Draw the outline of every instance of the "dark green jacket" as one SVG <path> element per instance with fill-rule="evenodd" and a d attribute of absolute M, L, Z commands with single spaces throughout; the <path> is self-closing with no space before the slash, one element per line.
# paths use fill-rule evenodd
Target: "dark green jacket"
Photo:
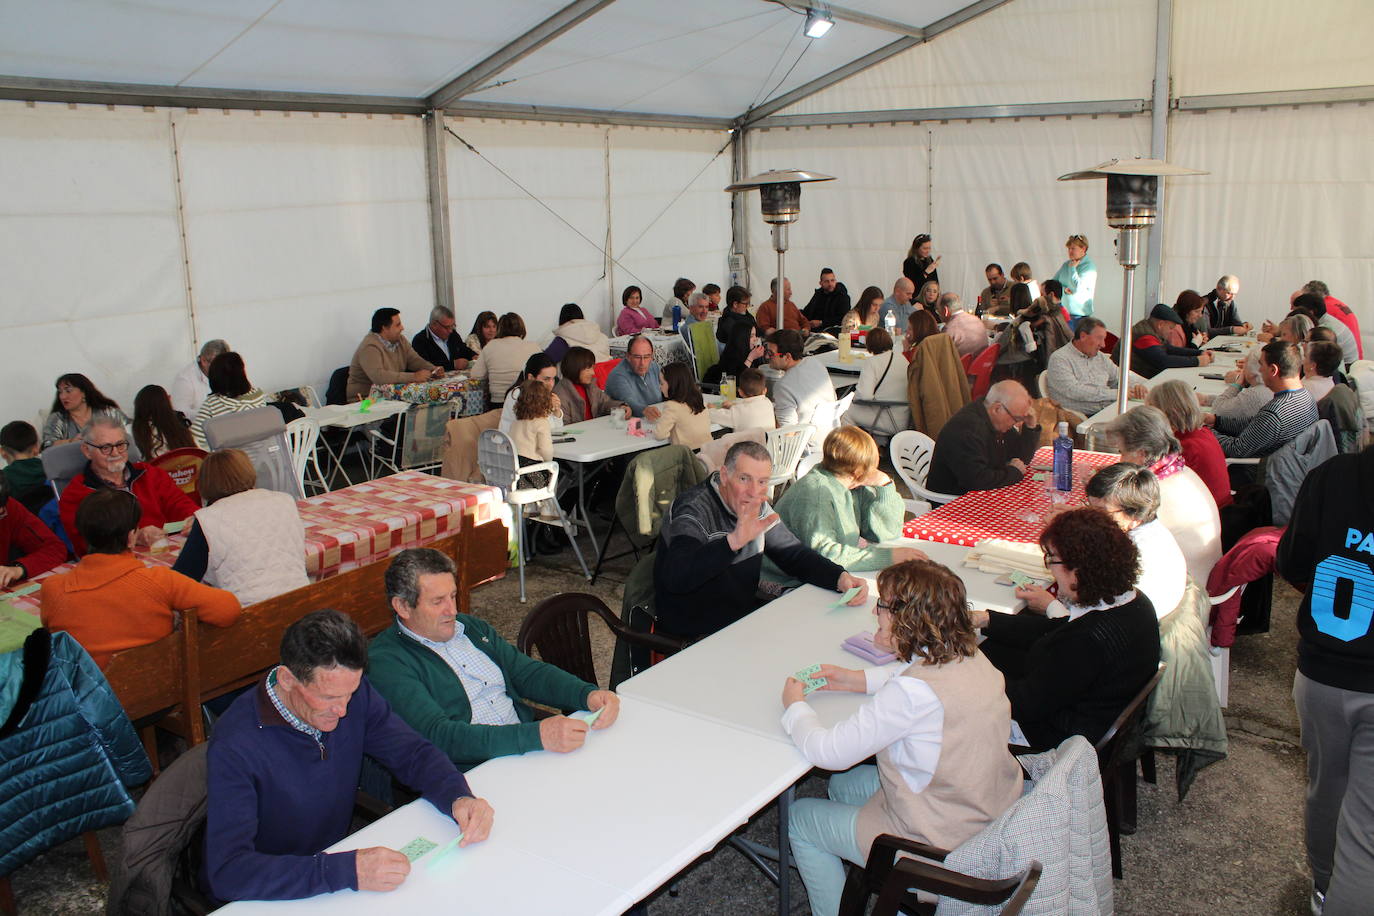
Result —
<path fill-rule="evenodd" d="M 464 771 L 492 758 L 543 749 L 538 726 L 527 700 L 569 711 L 585 709 L 588 696 L 597 688 L 550 664 L 534 660 L 513 648 L 486 622 L 470 615 L 457 615 L 469 639 L 502 670 L 507 691 L 522 722 L 504 726 L 472 725 L 470 701 L 459 679 L 440 655 L 400 631 L 396 622 L 377 636 L 369 648 L 368 679 L 408 724 L 445 753 Z"/>

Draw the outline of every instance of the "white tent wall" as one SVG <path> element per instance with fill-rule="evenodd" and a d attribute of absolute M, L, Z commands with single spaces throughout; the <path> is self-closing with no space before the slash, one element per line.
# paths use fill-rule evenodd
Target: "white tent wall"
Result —
<path fill-rule="evenodd" d="M 802 100 L 778 113 L 784 115 L 855 111 L 1117 99 L 1149 98 L 1153 70 L 1156 3 L 1152 0 L 1014 0 Z"/>
<path fill-rule="evenodd" d="M 1368 0 L 1306 0 L 1300 3 L 1258 3 L 1254 0 L 1175 0 L 1172 62 L 1173 94 L 1181 96 L 1278 91 L 1331 87 L 1374 85 L 1374 10 Z"/>
<path fill-rule="evenodd" d="M 191 351 L 176 208 L 168 113 L 86 106 L 4 104 L 0 106 L 0 278 L 0 421 L 32 417 L 52 403 L 54 378 L 64 372 L 81 372 L 128 409 L 142 380 L 168 381 Z"/>
<path fill-rule="evenodd" d="M 612 322 L 620 310 L 620 291 L 630 284 L 642 286 L 646 305 L 660 303 L 671 295 L 674 281 L 683 275 L 701 287 L 712 281 L 726 290 L 731 233 L 731 196 L 722 191 L 731 181 L 730 135 L 725 132 L 617 127 L 610 130 L 611 217 L 615 258 Z"/>
<path fill-rule="evenodd" d="M 678 275 L 692 277 L 699 285 L 723 279 L 730 242 L 730 200 L 721 190 L 729 183 L 730 158 L 724 132 L 465 119 L 449 121 L 454 132 L 483 155 L 476 155 L 451 135 L 447 144 L 455 284 L 461 326 L 481 310 L 520 312 L 532 337 L 542 339 L 554 326 L 562 303 L 578 302 L 588 317 L 610 329 L 620 309 L 620 289 L 639 284 L 649 307 L 662 305 Z M 608 265 L 598 246 L 609 251 L 620 263 Z"/>
<path fill-rule="evenodd" d="M 322 397 L 331 371 L 348 363 L 376 307 L 398 307 L 412 333 L 423 325 L 433 302 L 423 139 L 418 119 L 357 115 L 202 111 L 199 115 L 179 111 L 173 116 L 181 159 L 183 201 L 198 341 L 222 337 L 243 356 L 253 384 L 270 391 L 310 382 Z M 190 360 L 189 350 L 177 354 L 178 366 Z"/>
<path fill-rule="evenodd" d="M 1170 158 L 1212 174 L 1168 183 L 1166 190 L 1167 235 L 1163 261 L 1165 290 L 1192 288 L 1205 292 L 1225 273 L 1239 276 L 1242 317 L 1253 323 L 1282 317 L 1288 312 L 1290 294 L 1308 280 L 1319 279 L 1356 311 L 1367 340 L 1374 327 L 1370 290 L 1374 290 L 1374 242 L 1366 227 L 1374 208 L 1374 184 L 1368 176 L 1368 151 L 1374 147 L 1374 119 L 1366 105 L 1354 104 L 1178 113 L 1171 119 Z"/>
<path fill-rule="evenodd" d="M 482 154 L 484 160 L 450 135 L 446 143 L 456 311 L 459 326 L 466 333 L 478 311 L 517 312 L 525 321 L 529 338 L 538 340 L 554 326 L 562 303 L 578 300 L 594 319 L 602 318 L 607 297 L 602 253 L 595 246 L 605 246 L 607 221 L 605 128 L 587 125 L 449 119 L 450 129 Z"/>
<path fill-rule="evenodd" d="M 810 168 L 836 175 L 838 181 L 804 187 L 801 220 L 793 229 L 787 267 L 800 306 L 809 294 L 805 290 L 821 266 L 834 266 L 855 297 L 869 283 L 889 293 L 914 235 L 931 231 L 944 290 L 958 292 L 970 306 L 985 285 L 984 266 L 997 261 L 1008 271 L 1017 260 L 1029 262 L 1037 279 L 1052 278 L 1064 258 L 1063 242 L 1071 233 L 1086 233 L 1100 273 L 1094 309 L 1114 330 L 1119 323 L 1121 282 L 1110 235 L 1103 225 L 1104 192 L 1100 183 L 1058 183 L 1057 175 L 1113 155 L 1145 154 L 1149 141 L 1149 117 L 1098 116 L 851 127 L 775 129 L 751 132 L 751 168 Z M 763 298 L 775 265 L 764 225 L 750 232 L 751 278 L 757 298 Z M 927 180 L 933 189 L 927 222 Z"/>
<path fill-rule="evenodd" d="M 793 301 L 805 308 L 823 267 L 832 267 L 855 300 L 867 285 L 876 285 L 889 293 L 913 235 L 924 230 L 927 216 L 927 181 L 926 130 L 912 124 L 882 127 L 773 129 L 747 131 L 750 167 L 755 173 L 771 169 L 808 169 L 836 176 L 837 181 L 803 184 L 800 220 L 790 227 L 786 269 L 793 286 Z M 749 222 L 749 285 L 756 305 L 769 296 L 769 282 L 777 273 L 769 226 L 762 221 L 758 192 L 746 194 L 745 217 Z"/>

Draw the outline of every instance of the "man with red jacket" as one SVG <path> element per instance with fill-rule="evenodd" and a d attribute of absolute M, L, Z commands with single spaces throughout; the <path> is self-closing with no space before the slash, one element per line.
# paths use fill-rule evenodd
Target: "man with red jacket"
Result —
<path fill-rule="evenodd" d="M 83 433 L 82 450 L 88 461 L 83 473 L 72 479 L 60 496 L 59 505 L 60 518 L 78 556 L 85 555 L 86 545 L 76 527 L 76 511 L 82 500 L 96 488 L 109 487 L 126 490 L 138 498 L 142 511 L 138 534 L 138 543 L 150 545 L 162 537 L 164 524 L 185 520 L 196 512 L 199 506 L 175 484 L 166 472 L 146 464 L 128 461 L 129 440 L 125 428 L 116 420 L 98 416 L 92 419 Z"/>
<path fill-rule="evenodd" d="M 0 475 L 0 588 L 7 588 L 54 568 L 67 558 L 67 548 L 47 527 L 18 501 L 12 498 L 10 481 L 4 475 Z"/>

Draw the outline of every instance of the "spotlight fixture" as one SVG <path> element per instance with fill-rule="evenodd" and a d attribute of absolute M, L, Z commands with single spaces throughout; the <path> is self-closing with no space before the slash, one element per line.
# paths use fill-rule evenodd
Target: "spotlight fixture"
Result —
<path fill-rule="evenodd" d="M 807 37 L 814 39 L 824 36 L 834 24 L 833 18 L 822 10 L 814 8 L 808 8 L 806 16 L 805 33 Z"/>

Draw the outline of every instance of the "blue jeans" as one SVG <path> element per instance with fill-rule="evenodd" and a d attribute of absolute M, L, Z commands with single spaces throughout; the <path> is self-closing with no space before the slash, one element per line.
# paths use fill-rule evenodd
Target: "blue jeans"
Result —
<path fill-rule="evenodd" d="M 844 859 L 862 867 L 869 851 L 858 849 L 856 837 L 856 826 L 860 808 L 879 788 L 878 770 L 874 765 L 863 765 L 831 776 L 828 788 L 829 800 L 810 798 L 798 800 L 791 807 L 789 831 L 793 855 L 807 891 L 813 916 L 836 916 L 845 881 Z"/>

